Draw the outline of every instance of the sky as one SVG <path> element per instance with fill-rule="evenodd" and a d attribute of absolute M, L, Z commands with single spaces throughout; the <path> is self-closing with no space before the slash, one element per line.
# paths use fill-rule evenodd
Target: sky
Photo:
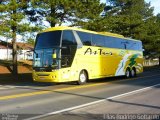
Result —
<path fill-rule="evenodd" d="M 152 7 L 154 7 L 154 13 L 156 16 L 159 12 L 160 14 L 160 0 L 145 0 L 148 4 L 150 2 Z M 107 0 L 102 0 L 100 1 L 105 3 L 106 1 Z"/>

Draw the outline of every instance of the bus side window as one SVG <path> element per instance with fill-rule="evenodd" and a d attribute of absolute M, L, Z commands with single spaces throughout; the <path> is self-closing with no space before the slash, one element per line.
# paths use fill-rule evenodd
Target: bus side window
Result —
<path fill-rule="evenodd" d="M 105 36 L 102 35 L 92 34 L 92 44 L 93 46 L 104 47 L 105 41 Z"/>
<path fill-rule="evenodd" d="M 75 39 L 73 35 L 72 31 L 66 31 L 68 30 L 64 31 L 63 32 L 62 45 L 63 46 L 76 45 Z"/>
<path fill-rule="evenodd" d="M 88 33 L 77 31 L 78 34 L 84 46 L 85 45 L 91 46 L 91 35 L 92 34 Z"/>
<path fill-rule="evenodd" d="M 75 52 L 76 52 L 77 44 L 76 42 L 73 34 L 72 31 L 68 30 L 64 30 L 63 32 L 62 43 L 61 58 L 61 67 L 70 67 L 72 63 Z"/>

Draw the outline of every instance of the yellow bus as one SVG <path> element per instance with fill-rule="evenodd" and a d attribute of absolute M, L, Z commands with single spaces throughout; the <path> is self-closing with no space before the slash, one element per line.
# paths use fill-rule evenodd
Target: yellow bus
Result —
<path fill-rule="evenodd" d="M 126 76 L 127 78 L 136 76 L 136 74 L 143 72 L 143 65 L 142 67 L 143 60 L 142 41 L 126 38 L 121 35 L 111 33 L 107 32 L 97 32 L 86 30 L 70 27 L 54 27 L 45 30 L 37 35 L 36 41 L 34 49 L 33 73 L 33 80 L 41 82 L 62 82 L 77 81 L 77 83 L 82 84 L 86 83 L 87 81 L 92 79 L 108 77 L 115 76 Z"/>

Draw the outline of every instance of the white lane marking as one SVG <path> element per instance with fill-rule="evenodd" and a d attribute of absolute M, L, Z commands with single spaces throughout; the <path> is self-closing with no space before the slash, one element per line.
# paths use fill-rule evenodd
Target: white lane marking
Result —
<path fill-rule="evenodd" d="M 0 85 L 0 90 L 9 89 L 15 88 L 14 87 L 14 86 L 2 85 Z"/>
<path fill-rule="evenodd" d="M 57 111 L 52 112 L 44 114 L 45 115 L 41 115 L 30 118 L 24 119 L 25 120 L 35 120 L 43 117 L 47 117 L 48 116 L 57 114 L 69 111 L 77 109 L 91 105 L 105 101 L 105 99 L 101 99 L 103 100 L 100 100 L 88 103 L 76 106 L 64 109 Z"/>
<path fill-rule="evenodd" d="M 15 85 L 0 85 L 0 87 L 6 87 L 11 88 L 24 87 L 30 87 L 32 86 L 27 86 Z"/>
<path fill-rule="evenodd" d="M 90 105 L 96 104 L 104 101 L 114 99 L 112 98 L 117 98 L 129 95 L 135 94 L 139 92 L 145 91 L 153 88 L 157 86 L 160 86 L 160 84 L 156 84 L 154 85 L 140 89 L 129 92 L 122 94 L 110 97 L 103 99 L 88 103 L 72 107 L 56 111 L 44 114 L 45 115 L 41 115 L 25 119 L 23 120 L 33 120 L 38 119 L 43 117 L 47 117 L 48 116 L 57 114 L 73 110 L 89 106 Z"/>
<path fill-rule="evenodd" d="M 140 89 L 129 92 L 118 95 L 106 98 L 108 100 L 115 99 L 113 98 L 118 98 L 130 95 L 135 94 L 139 92 L 142 92 L 153 88 L 157 86 L 160 86 L 160 84 L 156 84 L 156 85 L 151 86 Z"/>
<path fill-rule="evenodd" d="M 18 86 L 6 85 L 0 85 L 0 90 L 8 89 L 19 88 L 27 88 L 32 86 Z"/>

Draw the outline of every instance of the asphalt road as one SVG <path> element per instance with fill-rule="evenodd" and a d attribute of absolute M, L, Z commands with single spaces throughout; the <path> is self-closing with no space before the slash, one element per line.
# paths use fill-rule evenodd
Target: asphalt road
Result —
<path fill-rule="evenodd" d="M 28 119 L 57 120 L 66 119 L 75 119 L 79 120 L 84 119 L 88 120 L 89 119 L 94 119 L 99 120 L 97 119 L 107 118 L 104 114 L 113 113 L 119 113 L 123 114 L 130 113 L 135 113 L 160 114 L 160 100 L 159 102 L 160 96 L 160 68 L 153 68 L 151 69 L 147 69 L 144 73 L 139 75 L 135 78 L 125 79 L 121 77 L 115 78 L 108 78 L 104 79 L 94 80 L 90 82 L 85 85 L 79 86 L 72 83 L 58 84 L 56 85 L 48 83 L 20 83 L 0 85 L 0 108 L 1 118 L 6 119 L 4 118 Z M 141 90 L 134 93 L 135 90 Z M 113 99 L 107 99 L 111 97 Z M 120 96 L 113 98 L 118 95 Z M 126 95 L 126 93 L 130 93 Z"/>

